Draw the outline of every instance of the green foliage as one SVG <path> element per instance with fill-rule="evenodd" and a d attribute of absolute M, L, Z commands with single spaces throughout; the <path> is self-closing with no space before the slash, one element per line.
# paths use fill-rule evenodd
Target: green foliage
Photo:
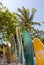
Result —
<path fill-rule="evenodd" d="M 15 26 L 16 28 L 15 23 L 16 25 L 18 21 L 16 16 L 15 13 L 10 12 L 7 8 L 2 5 L 2 3 L 0 3 L 0 32 L 4 33 L 5 31 L 7 34 L 7 38 L 11 33 L 15 34 Z"/>
<path fill-rule="evenodd" d="M 35 30 L 33 26 L 34 25 L 40 25 L 40 23 L 34 22 L 32 22 L 36 11 L 38 11 L 34 8 L 32 8 L 32 12 L 31 13 L 29 9 L 25 9 L 23 6 L 22 9 L 18 8 L 18 12 L 20 12 L 15 14 L 18 16 L 18 17 L 20 25 L 21 28 L 22 26 L 22 30 L 25 29 L 29 30 L 28 29 L 30 30 L 28 31 Z"/>
<path fill-rule="evenodd" d="M 33 19 L 35 14 L 37 10 L 34 8 L 33 7 L 30 13 L 30 10 L 23 7 L 21 8 L 23 9 L 18 8 L 18 12 L 20 12 L 15 14 L 18 16 L 19 23 L 21 28 L 21 32 L 22 31 L 26 29 L 29 31 L 33 39 L 34 38 L 36 37 L 42 40 L 43 42 L 44 35 L 44 31 L 40 31 L 34 28 L 33 26 L 37 25 L 41 26 L 42 25 L 38 22 L 33 22 Z"/>
<path fill-rule="evenodd" d="M 0 52 L 3 52 L 3 50 L 0 46 Z"/>
<path fill-rule="evenodd" d="M 15 33 L 16 24 L 18 23 L 19 27 L 20 25 L 21 31 L 22 32 L 26 29 L 30 31 L 28 32 L 30 32 L 32 37 L 38 37 L 39 35 L 39 39 L 41 36 L 38 34 L 38 31 L 32 26 L 36 25 L 40 25 L 39 21 L 37 24 L 37 22 L 33 22 L 33 19 L 35 14 L 37 10 L 34 8 L 32 8 L 31 12 L 30 10 L 25 8 L 26 7 L 22 7 L 22 9 L 18 8 L 18 12 L 20 13 L 15 13 L 11 12 L 4 6 L 3 5 L 0 1 L 0 32 L 4 33 L 3 34 L 3 39 L 4 37 L 7 38 L 9 41 L 9 37 L 12 32 L 13 36 Z M 40 33 L 42 32 L 39 31 L 39 32 Z M 37 36 L 35 35 L 36 33 L 37 35 Z M 5 32 L 6 32 L 6 33 L 5 34 Z M 41 35 L 42 35 L 43 34 L 41 34 Z"/>

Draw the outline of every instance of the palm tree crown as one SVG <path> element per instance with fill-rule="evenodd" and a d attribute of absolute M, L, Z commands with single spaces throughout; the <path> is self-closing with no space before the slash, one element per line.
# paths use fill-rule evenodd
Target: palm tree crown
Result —
<path fill-rule="evenodd" d="M 20 25 L 24 27 L 23 29 L 26 28 L 27 29 L 28 27 L 29 30 L 33 30 L 31 29 L 35 30 L 33 26 L 33 25 L 37 24 L 40 25 L 40 23 L 34 22 L 32 22 L 36 11 L 38 11 L 34 8 L 32 8 L 32 10 L 31 14 L 29 9 L 25 9 L 23 6 L 22 9 L 18 8 L 18 12 L 20 12 L 15 14 L 18 16 L 18 17 Z"/>

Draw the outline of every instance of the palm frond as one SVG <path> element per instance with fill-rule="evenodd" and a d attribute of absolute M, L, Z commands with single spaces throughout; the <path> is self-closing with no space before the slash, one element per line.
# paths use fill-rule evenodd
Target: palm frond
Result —
<path fill-rule="evenodd" d="M 32 12 L 30 16 L 30 19 L 28 20 L 32 21 L 36 11 L 38 11 L 34 8 L 32 8 Z"/>
<path fill-rule="evenodd" d="M 24 13 L 24 17 L 28 22 L 30 11 L 29 13 L 29 9 L 25 9 L 23 6 L 22 9 Z"/>
<path fill-rule="evenodd" d="M 37 25 L 41 26 L 42 25 L 38 22 L 28 22 L 32 25 Z"/>
<path fill-rule="evenodd" d="M 20 15 L 16 13 L 15 14 L 20 18 L 18 19 L 24 20 L 24 18 Z"/>
<path fill-rule="evenodd" d="M 17 9 L 19 13 L 23 16 L 24 15 L 23 11 L 19 8 Z"/>

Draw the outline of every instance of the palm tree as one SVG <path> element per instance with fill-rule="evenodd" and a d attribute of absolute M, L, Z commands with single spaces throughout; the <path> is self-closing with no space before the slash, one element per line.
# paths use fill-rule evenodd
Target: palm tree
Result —
<path fill-rule="evenodd" d="M 18 16 L 18 20 L 20 20 L 18 22 L 21 28 L 21 30 L 24 30 L 25 29 L 32 32 L 32 34 L 34 29 L 36 31 L 33 26 L 33 25 L 37 24 L 41 25 L 40 24 L 36 22 L 32 22 L 33 20 L 34 15 L 36 11 L 36 9 L 32 8 L 32 13 L 30 15 L 30 10 L 29 9 L 25 9 L 23 6 L 22 9 L 18 8 L 18 12 L 20 12 L 15 14 Z M 27 43 L 27 45 L 28 45 L 28 44 Z M 20 48 L 20 45 L 19 46 Z M 25 51 L 24 50 L 24 52 L 25 52 Z"/>
<path fill-rule="evenodd" d="M 20 12 L 15 14 L 19 17 L 18 18 L 19 22 L 17 22 L 21 24 L 19 25 L 23 27 L 22 29 L 26 29 L 24 28 L 31 30 L 29 31 L 35 30 L 33 26 L 33 25 L 37 24 L 35 25 L 40 25 L 40 23 L 34 22 L 32 22 L 34 17 L 34 15 L 37 10 L 34 8 L 32 8 L 32 10 L 31 14 L 29 9 L 25 9 L 23 6 L 22 9 L 18 8 L 18 12 Z"/>

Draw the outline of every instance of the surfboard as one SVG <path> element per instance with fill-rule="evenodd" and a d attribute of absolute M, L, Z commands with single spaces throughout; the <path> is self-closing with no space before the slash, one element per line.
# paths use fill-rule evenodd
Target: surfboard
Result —
<path fill-rule="evenodd" d="M 17 55 L 16 46 L 15 39 L 12 33 L 10 37 L 11 43 L 11 56 L 12 62 L 16 62 L 17 60 Z"/>
<path fill-rule="evenodd" d="M 24 45 L 23 43 L 24 47 L 24 55 L 26 63 L 26 65 L 34 65 L 34 53 L 33 48 L 32 39 L 29 32 L 28 31 L 24 31 L 23 36 L 23 41 Z"/>
<path fill-rule="evenodd" d="M 22 65 L 23 62 L 22 55 L 22 41 L 20 37 L 20 31 L 18 27 L 16 27 L 16 33 L 17 41 L 18 51 L 18 55 L 19 61 Z"/>
<path fill-rule="evenodd" d="M 42 42 L 41 43 L 40 39 L 36 38 L 34 38 L 34 48 L 35 56 L 37 61 L 37 65 L 44 65 L 44 46 Z"/>

